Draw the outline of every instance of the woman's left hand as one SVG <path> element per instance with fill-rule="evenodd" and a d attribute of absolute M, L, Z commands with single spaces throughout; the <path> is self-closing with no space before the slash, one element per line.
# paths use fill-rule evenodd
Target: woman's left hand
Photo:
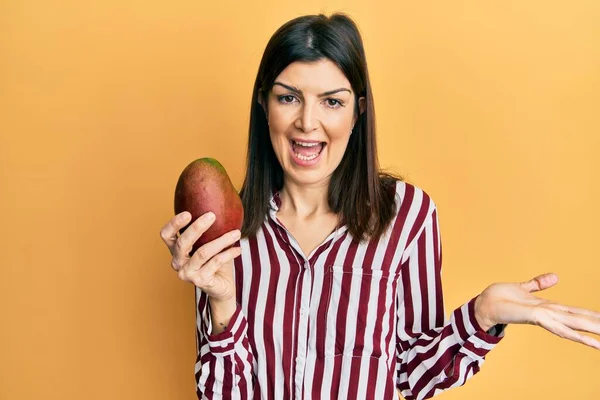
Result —
<path fill-rule="evenodd" d="M 558 275 L 548 273 L 536 277 L 529 281 L 520 283 L 495 283 L 486 288 L 476 300 L 475 305 L 475 314 L 477 321 L 485 331 L 497 324 L 528 324 L 537 325 L 563 338 L 587 345 L 600 350 L 600 342 L 592 337 L 580 334 L 578 331 L 600 334 L 600 313 L 590 310 L 572 307 L 552 302 L 532 295 L 531 293 L 547 289 L 558 283 Z"/>

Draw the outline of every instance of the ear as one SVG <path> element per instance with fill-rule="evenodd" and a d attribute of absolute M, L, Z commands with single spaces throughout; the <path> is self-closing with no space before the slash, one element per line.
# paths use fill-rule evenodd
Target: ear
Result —
<path fill-rule="evenodd" d="M 359 110 L 361 115 L 363 114 L 366 108 L 366 101 L 365 97 L 360 97 L 359 100 Z"/>
<path fill-rule="evenodd" d="M 366 101 L 365 97 L 360 97 L 358 100 L 359 111 L 359 115 L 355 116 L 353 120 L 353 126 L 355 125 L 356 121 L 358 118 L 358 116 L 363 114 L 366 108 Z"/>

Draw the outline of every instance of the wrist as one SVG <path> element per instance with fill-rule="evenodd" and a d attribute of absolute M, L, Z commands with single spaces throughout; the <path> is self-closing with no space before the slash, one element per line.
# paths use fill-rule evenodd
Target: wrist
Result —
<path fill-rule="evenodd" d="M 236 304 L 236 298 L 233 296 L 221 298 L 217 298 L 209 296 L 208 297 L 210 304 L 220 308 L 226 307 L 227 305 Z"/>
<path fill-rule="evenodd" d="M 475 299 L 474 309 L 475 319 L 481 330 L 486 332 L 497 324 L 490 317 L 489 307 L 482 293 Z"/>

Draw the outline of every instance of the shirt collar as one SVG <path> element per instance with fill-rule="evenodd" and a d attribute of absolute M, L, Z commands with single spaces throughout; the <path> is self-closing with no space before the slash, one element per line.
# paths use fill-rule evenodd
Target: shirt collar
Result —
<path fill-rule="evenodd" d="M 276 214 L 279 209 L 281 205 L 280 191 L 274 188 L 271 191 L 271 197 L 269 202 L 270 206 L 269 215 L 272 220 L 279 226 L 283 229 L 283 227 L 277 217 Z M 332 234 L 335 236 L 339 236 L 343 234 L 347 229 L 347 225 L 341 223 Z"/>
<path fill-rule="evenodd" d="M 279 194 L 280 194 L 279 190 L 273 188 L 271 192 L 271 197 L 269 202 L 272 210 L 277 211 L 278 211 L 281 205 L 281 199 Z"/>

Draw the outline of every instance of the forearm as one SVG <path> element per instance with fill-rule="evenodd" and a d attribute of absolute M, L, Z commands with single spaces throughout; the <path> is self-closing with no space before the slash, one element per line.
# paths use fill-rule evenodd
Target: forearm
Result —
<path fill-rule="evenodd" d="M 232 317 L 236 310 L 237 306 L 235 298 L 232 298 L 228 300 L 221 300 L 209 299 L 209 304 L 211 313 L 212 329 L 211 335 L 215 335 L 223 332 L 227 327 Z"/>
<path fill-rule="evenodd" d="M 234 297 L 231 301 L 222 302 L 209 299 L 207 295 L 197 288 L 196 292 L 198 300 L 197 313 L 197 355 L 195 371 L 198 398 L 223 398 L 228 396 L 251 399 L 253 391 L 253 365 L 254 359 L 247 335 L 248 324 L 244 313 Z"/>

